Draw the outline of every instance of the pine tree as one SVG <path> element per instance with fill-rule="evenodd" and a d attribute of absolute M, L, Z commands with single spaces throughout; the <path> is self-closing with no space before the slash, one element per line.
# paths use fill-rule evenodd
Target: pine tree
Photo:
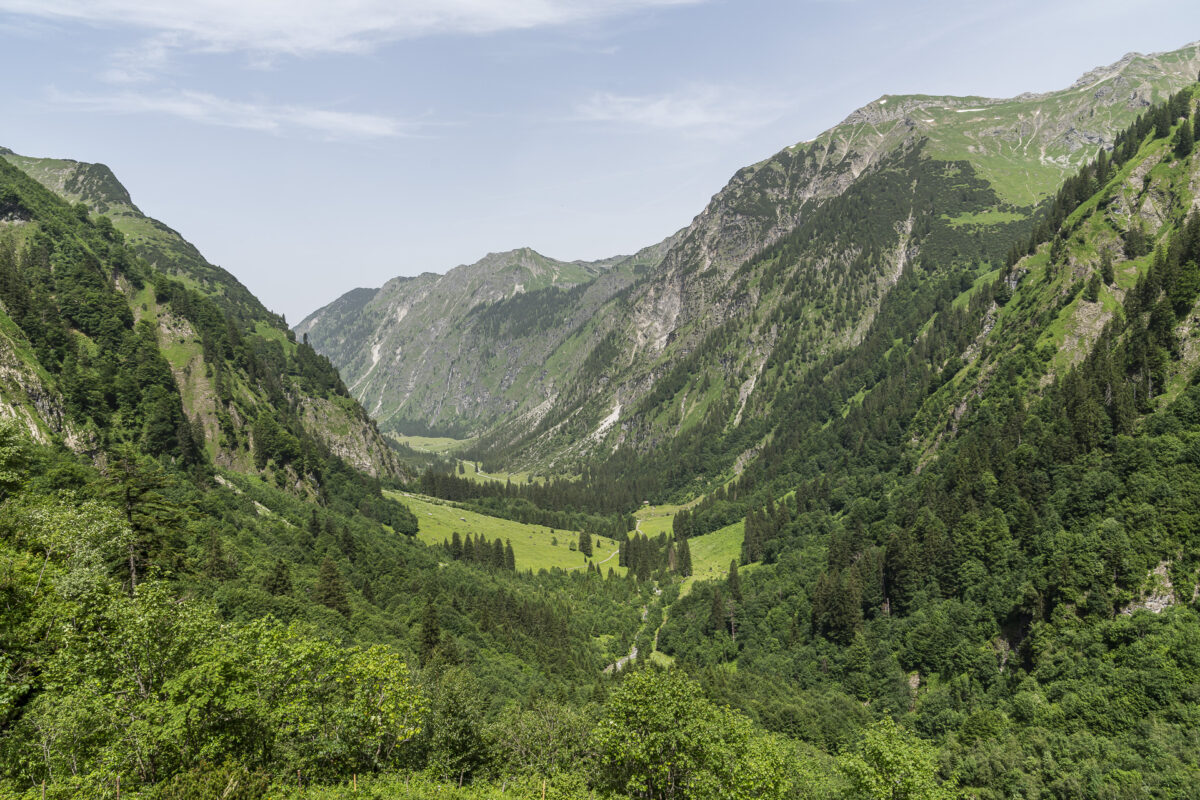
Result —
<path fill-rule="evenodd" d="M 1186 158 L 1191 154 L 1194 147 L 1195 139 L 1194 137 L 1195 131 L 1192 123 L 1185 121 L 1179 127 L 1176 133 L 1174 151 L 1179 158 Z"/>
<path fill-rule="evenodd" d="M 430 662 L 431 658 L 441 642 L 441 634 L 438 616 L 436 607 L 431 599 L 426 603 L 422 617 L 418 654 L 422 666 L 427 666 Z"/>
<path fill-rule="evenodd" d="M 313 595 L 313 600 L 338 612 L 349 618 L 351 612 L 350 605 L 340 572 L 331 557 L 327 554 L 322 562 Z"/>
<path fill-rule="evenodd" d="M 744 534 L 741 555 L 744 562 L 751 563 L 760 559 L 761 555 L 760 523 L 757 510 L 751 509 L 746 517 L 744 525 Z"/>
<path fill-rule="evenodd" d="M 291 594 L 292 588 L 289 568 L 286 562 L 281 559 L 277 559 L 271 571 L 265 578 L 263 582 L 263 588 L 269 593 L 276 596 Z"/>
<path fill-rule="evenodd" d="M 225 555 L 221 539 L 215 530 L 211 530 L 209 535 L 208 550 L 205 569 L 206 576 L 214 580 L 224 580 L 232 576 L 232 571 Z"/>
<path fill-rule="evenodd" d="M 638 537 L 638 554 L 636 570 L 638 579 L 642 581 L 649 580 L 651 574 L 654 568 L 652 546 L 644 534 Z"/>
<path fill-rule="evenodd" d="M 710 609 L 708 624 L 708 632 L 713 633 L 724 629 L 725 609 L 725 605 L 723 596 L 719 587 L 715 588 Z"/>
<path fill-rule="evenodd" d="M 690 547 L 686 538 L 679 542 L 677 554 L 678 567 L 678 571 L 681 576 L 686 577 L 693 575 L 693 568 L 690 553 Z"/>

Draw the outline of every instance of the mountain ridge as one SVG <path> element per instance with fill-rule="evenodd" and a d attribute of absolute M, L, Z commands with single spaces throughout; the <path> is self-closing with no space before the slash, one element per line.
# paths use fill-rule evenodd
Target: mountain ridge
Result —
<path fill-rule="evenodd" d="M 269 403 L 262 386 L 256 386 L 266 361 L 282 371 L 266 379 L 273 392 L 289 392 L 303 430 L 349 464 L 375 476 L 398 476 L 400 463 L 367 416 L 350 398 L 313 390 L 288 371 L 305 359 L 281 318 L 268 311 L 232 274 L 210 263 L 176 231 L 140 212 L 128 192 L 107 166 L 71 160 L 24 157 L 9 150 L 1 156 L 6 164 L 72 206 L 80 223 L 104 230 L 113 252 L 143 258 L 151 274 L 144 278 L 136 265 L 130 268 L 138 283 L 116 276 L 113 288 L 123 297 L 135 322 L 150 323 L 180 392 L 184 415 L 194 423 L 215 466 L 255 473 L 251 427 L 259 410 Z M 19 343 L 24 336 L 15 329 L 6 338 L 6 400 L 15 409 L 23 408 L 27 427 L 42 442 L 52 434 L 62 435 L 77 449 L 90 449 L 94 433 L 85 433 L 67 412 L 56 381 L 39 363 L 39 358 Z M 246 357 L 246 368 L 230 369 L 215 353 L 217 336 L 225 341 L 225 353 L 258 351 Z M 23 200 L 54 214 L 44 199 Z M 210 300 L 221 310 L 204 308 L 204 300 Z M 302 484 L 301 473 L 291 477 Z M 38 227 L 36 214 L 29 218 Z"/>
<path fill-rule="evenodd" d="M 536 365 L 518 358 L 502 362 L 506 374 L 476 380 L 488 370 L 436 384 L 446 390 L 415 405 L 396 426 L 410 432 L 435 431 L 478 438 L 474 453 L 523 466 L 577 469 L 583 459 L 627 445 L 646 451 L 708 421 L 729 433 L 778 404 L 778 385 L 763 370 L 798 335 L 815 354 L 852 346 L 867 331 L 879 302 L 905 268 L 942 248 L 957 251 L 961 261 L 998 262 L 1013 242 L 1027 234 L 1032 212 L 1095 150 L 1108 146 L 1138 112 L 1195 78 L 1200 69 L 1200 44 L 1165 53 L 1127 56 L 1112 65 L 1091 70 L 1066 89 L 1003 99 L 888 94 L 851 113 L 842 124 L 738 171 L 685 229 L 676 234 L 652 270 L 588 312 L 588 321 L 554 347 L 528 350 Z M 362 398 L 362 370 L 393 370 L 392 383 L 374 387 L 369 407 L 378 414 L 394 403 L 389 385 L 403 397 L 413 373 L 401 363 L 389 364 L 386 348 L 367 360 L 363 342 L 387 338 L 387 320 L 379 317 L 356 336 L 341 336 L 334 349 L 323 336 L 313 337 L 314 347 L 330 356 Z M 643 408 L 658 386 L 726 325 L 747 347 L 704 380 L 687 381 L 672 395 Z M 870 200 L 852 188 L 872 182 L 896 193 L 896 203 L 864 248 L 846 221 Z M 825 243 L 807 253 L 804 278 L 795 275 L 796 255 L 767 267 L 763 257 L 805 229 L 806 220 L 816 220 L 805 237 L 826 236 Z M 945 192 L 923 194 L 930 206 L 918 207 L 902 197 L 901 180 L 887 177 L 907 169 L 911 181 L 942 183 Z M 835 313 L 813 309 L 815 285 L 830 291 L 844 283 Z M 806 293 L 798 317 L 761 322 L 793 304 L 796 289 Z M 415 331 L 407 335 L 409 345 L 426 341 L 439 353 L 437 332 Z M 470 407 L 492 406 L 492 414 L 460 413 L 464 395 Z M 808 368 L 790 349 L 791 368 L 802 374 Z M 520 337 L 501 345 L 524 354 Z M 783 248 L 795 254 L 807 246 L 796 240 Z M 816 230 L 840 225 L 841 234 Z M 851 283 L 847 269 L 863 273 Z"/>

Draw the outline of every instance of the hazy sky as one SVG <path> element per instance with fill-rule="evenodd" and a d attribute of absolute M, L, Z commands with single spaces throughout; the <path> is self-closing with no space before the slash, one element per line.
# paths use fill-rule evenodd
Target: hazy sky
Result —
<path fill-rule="evenodd" d="M 527 245 L 558 259 L 595 258 L 635 251 L 687 224 L 737 169 L 813 136 L 880 94 L 918 92 L 1002 96 L 1067 87 L 1081 73 L 1133 51 L 1168 51 L 1200 38 L 1200 4 L 1192 0 L 1039 0 L 1028 2 L 817 0 L 0 0 L 0 144 L 24 154 L 104 162 L 112 167 L 143 211 L 171 225 L 293 323 L 354 286 L 378 286 L 392 276 L 444 270 L 492 252 Z"/>

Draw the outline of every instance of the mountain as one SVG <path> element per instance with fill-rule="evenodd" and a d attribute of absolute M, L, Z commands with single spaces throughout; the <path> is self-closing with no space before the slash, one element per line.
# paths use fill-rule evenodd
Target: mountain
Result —
<path fill-rule="evenodd" d="M 3 160 L 77 208 L 81 219 L 93 214 L 103 218 L 99 224 L 115 247 L 146 263 L 152 274 L 139 285 L 117 284 L 136 319 L 151 322 L 180 390 L 185 415 L 204 430 L 204 443 L 216 465 L 252 472 L 253 468 L 251 425 L 263 409 L 289 406 L 303 432 L 354 467 L 379 476 L 395 476 L 400 468 L 395 456 L 360 406 L 347 396 L 335 374 L 323 374 L 313 382 L 303 369 L 319 373 L 323 369 L 314 353 L 296 343 L 281 317 L 268 311 L 232 274 L 210 263 L 176 231 L 142 214 L 108 166 L 61 159 L 33 158 L 3 150 Z M 26 376 L 26 389 L 7 393 L 16 405 L 26 405 L 21 395 L 52 399 L 55 394 Z M 61 429 L 60 414 L 49 405 L 42 422 Z M 213 351 L 222 347 L 237 365 L 226 363 Z M 42 399 L 51 406 L 59 401 Z"/>
<path fill-rule="evenodd" d="M 509 464 L 576 470 L 583 461 L 624 446 L 644 454 L 675 446 L 680 454 L 717 434 L 721 444 L 708 443 L 702 473 L 730 475 L 767 442 L 776 420 L 764 423 L 818 357 L 859 345 L 882 301 L 908 266 L 949 256 L 986 273 L 1031 229 L 1033 213 L 1068 176 L 1151 104 L 1195 79 L 1200 67 L 1200 47 L 1193 45 L 1171 53 L 1127 56 L 1111 66 L 1091 71 L 1066 90 L 1004 99 L 885 95 L 821 135 L 738 172 L 688 228 L 666 241 L 661 261 L 616 293 L 592 292 L 583 306 L 561 291 L 521 299 L 526 308 L 554 308 L 538 317 L 567 320 L 563 333 L 526 349 L 522 329 L 490 346 L 483 338 L 464 356 L 455 338 L 476 306 L 465 298 L 440 329 L 401 328 L 387 314 L 356 313 L 347 297 L 311 343 L 346 373 L 353 392 L 384 418 L 415 391 L 423 395 L 396 420 L 399 429 L 440 431 L 478 438 L 471 455 Z M 493 367 L 463 371 L 446 383 L 427 382 L 427 368 L 403 355 L 415 350 Z M 359 381 L 367 368 L 387 381 Z M 458 409 L 489 408 L 490 413 L 458 413 Z M 305 321 L 322 320 L 324 309 Z"/>
<path fill-rule="evenodd" d="M 0 565 L 0 796 L 103 796 L 118 785 L 129 796 L 180 797 L 219 782 L 225 798 L 261 798 L 273 777 L 356 781 L 410 756 L 404 744 L 428 729 L 429 693 L 442 697 L 433 707 L 443 720 L 476 709 L 478 696 L 509 701 L 530 693 L 567 698 L 631 645 L 650 586 L 598 576 L 592 563 L 533 525 L 509 524 L 498 537 L 488 517 L 474 518 L 457 553 L 429 538 L 429 515 L 419 522 L 395 488 L 412 470 L 387 445 L 327 360 L 235 294 L 237 284 L 215 268 L 194 276 L 185 260 L 172 261 L 170 274 L 145 259 L 116 224 L 81 201 L 69 203 L 16 166 L 0 158 Z M 460 782 L 486 760 L 446 733 L 441 742 L 427 733 L 418 745 L 434 759 L 451 758 Z M 64 183 L 113 212 L 118 183 L 108 182 L 104 199 L 87 188 L 107 170 L 69 163 Z M 535 532 L 570 568 L 534 576 Z M 465 663 L 486 680 L 486 696 L 477 691 Z M 144 224 L 128 202 L 124 225 Z M 563 515 L 552 521 L 591 521 L 587 514 Z"/>
<path fill-rule="evenodd" d="M 475 327 L 458 342 L 557 347 L 602 334 L 529 430 L 509 419 L 474 445 L 480 454 L 577 462 L 575 476 L 487 478 L 477 464 L 441 462 L 386 492 L 305 433 L 300 393 L 352 402 L 333 369 L 303 341 L 290 347 L 137 256 L 108 219 L 58 197 L 7 162 L 0 165 L 0 410 L 27 423 L 0 422 L 0 795 L 187 797 L 504 797 L 841 798 L 1189 798 L 1200 783 L 1200 335 L 1200 80 L 1145 106 L 1032 207 L 1015 205 L 967 159 L 936 159 L 930 137 L 908 139 L 791 211 L 773 159 L 741 174 L 693 228 L 644 258 L 656 266 L 630 281 L 637 264 L 567 265 L 519 251 L 455 276 L 472 288 L 448 290 L 436 275 L 394 285 L 398 297 L 417 281 Z M 193 324 L 203 343 L 203 370 L 232 422 L 219 435 L 251 440 L 239 469 L 215 465 L 207 432 L 184 414 L 187 385 L 172 368 L 177 337 L 161 339 L 164 316 Z M 576 329 L 546 298 L 592 291 L 607 280 L 630 280 Z M 342 320 L 371 308 L 380 292 L 361 289 L 341 301 Z M 790 213 L 796 224 L 750 246 L 739 236 L 763 236 Z M 594 422 L 616 393 L 632 403 Z M 1142 62 L 1132 59 L 1092 81 L 1120 77 Z M 542 288 L 515 290 L 537 270 Z"/>
<path fill-rule="evenodd" d="M 294 329 L 319 351 L 334 358 L 354 394 L 385 428 L 409 431 L 476 431 L 558 393 L 560 375 L 577 372 L 583 354 L 563 352 L 563 343 L 600 309 L 656 265 L 673 239 L 634 254 L 595 262 L 560 262 L 526 248 L 488 255 L 474 264 L 456 267 L 443 275 L 427 273 L 411 278 L 396 278 L 377 290 L 356 289 L 306 318 Z M 546 361 L 556 354 L 561 364 L 547 367 Z"/>
<path fill-rule="evenodd" d="M 657 645 L 677 662 L 717 669 L 736 662 L 737 688 L 721 691 L 772 723 L 837 745 L 839 717 L 867 708 L 899 717 L 938 742 L 966 797 L 1045 796 L 1092 781 L 1097 796 L 1116 791 L 1132 752 L 1163 756 L 1161 772 L 1139 765 L 1134 796 L 1169 797 L 1177 786 L 1194 785 L 1200 764 L 1177 746 L 1195 702 L 1200 561 L 1196 559 L 1200 441 L 1200 158 L 1195 149 L 1198 83 L 1145 112 L 1057 190 L 1029 235 L 991 270 L 976 277 L 949 258 L 905 269 L 852 352 L 818 357 L 806 380 L 792 389 L 787 418 L 741 476 L 674 517 L 677 537 L 732 526 L 690 542 L 696 552 L 712 537 L 741 533 L 740 577 L 698 584 L 669 609 Z M 829 681 L 837 681 L 856 703 L 806 716 Z M 1110 755 L 1098 760 L 1068 754 L 1082 735 Z M 765 685 L 781 673 L 799 686 L 791 701 Z"/>

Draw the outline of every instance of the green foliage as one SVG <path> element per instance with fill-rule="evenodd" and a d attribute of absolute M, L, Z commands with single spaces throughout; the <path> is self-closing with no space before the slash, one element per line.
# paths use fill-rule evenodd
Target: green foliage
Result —
<path fill-rule="evenodd" d="M 328 554 L 321 564 L 316 586 L 313 591 L 313 599 L 317 602 L 348 617 L 350 613 L 349 601 L 345 590 L 340 572 L 336 564 Z"/>
<path fill-rule="evenodd" d="M 4 419 L 0 421 L 0 503 L 11 492 L 23 484 L 27 462 L 24 441 L 20 435 L 15 421 Z"/>
<path fill-rule="evenodd" d="M 934 748 L 900 729 L 888 718 L 867 729 L 858 748 L 839 759 L 839 767 L 849 781 L 845 797 L 857 800 L 949 800 L 958 796 L 951 782 L 947 783 L 939 779 L 936 752 Z"/>
<path fill-rule="evenodd" d="M 62 388 L 69 420 L 98 433 L 88 458 L 23 441 L 12 424 L 0 430 L 0 794 L 99 796 L 120 779 L 125 792 L 172 798 L 207 792 L 323 797 L 585 797 L 597 792 L 650 798 L 851 797 L 1055 797 L 1183 797 L 1199 782 L 1200 627 L 1193 591 L 1200 573 L 1200 387 L 1191 332 L 1200 279 L 1200 216 L 1190 211 L 1190 167 L 1163 161 L 1148 179 L 1165 203 L 1163 228 L 1149 231 L 1111 211 L 1139 159 L 1164 154 L 1190 108 L 1182 93 L 1151 109 L 1031 218 L 982 231 L 948 223 L 997 205 L 991 189 L 961 163 L 929 163 L 919 145 L 887 162 L 843 198 L 815 209 L 745 270 L 773 303 L 762 318 L 781 333 L 759 376 L 770 400 L 732 425 L 741 373 L 721 371 L 744 329 L 730 321 L 708 335 L 628 420 L 628 431 L 663 431 L 660 412 L 691 390 L 722 385 L 694 426 L 650 456 L 626 446 L 568 479 L 515 486 L 471 481 L 437 468 L 418 487 L 480 509 L 576 531 L 584 553 L 598 535 L 621 541 L 618 559 L 633 577 L 604 579 L 589 569 L 517 572 L 511 540 L 455 533 L 444 550 L 409 540 L 419 523 L 409 510 L 327 452 L 305 429 L 293 389 L 346 399 L 328 364 L 132 260 L 115 231 L 2 168 L 0 203 L 39 228 L 0 242 L 0 298 L 51 383 Z M 254 422 L 236 449 L 280 485 L 233 471 L 216 476 L 196 437 L 150 319 L 136 323 L 116 285 L 138 281 L 199 331 L 225 416 Z M 666 524 L 637 531 L 629 514 L 645 496 L 719 485 Z M 1054 353 L 1065 315 L 1114 312 L 1074 353 Z M 910 219 L 923 258 L 886 282 L 898 221 Z M 873 308 L 851 348 L 804 336 L 818 313 L 822 331 L 855 324 L 852 308 Z M 613 680 L 601 670 L 631 648 L 678 664 L 672 672 L 630 667 Z M 500 328 L 520 323 L 509 311 L 557 303 L 551 292 L 476 312 Z M 620 347 L 601 339 L 589 368 L 604 374 Z M 1085 285 L 1067 267 L 1095 254 L 1100 267 Z M 1119 235 L 1136 262 L 1112 263 Z M 713 580 L 688 580 L 693 555 Z M 746 213 L 769 213 L 749 198 Z"/>
<path fill-rule="evenodd" d="M 595 732 L 594 744 L 602 761 L 604 781 L 609 788 L 636 796 L 664 800 L 671 798 L 736 798 L 791 797 L 812 778 L 781 740 L 756 731 L 745 717 L 714 705 L 703 697 L 699 685 L 676 672 L 650 669 L 633 673 L 613 695 Z"/>

